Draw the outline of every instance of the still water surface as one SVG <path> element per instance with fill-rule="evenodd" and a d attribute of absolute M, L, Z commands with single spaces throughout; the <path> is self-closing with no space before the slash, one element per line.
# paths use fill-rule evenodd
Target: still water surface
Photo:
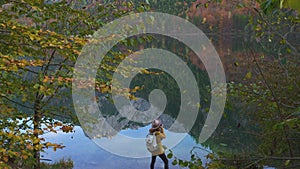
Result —
<path fill-rule="evenodd" d="M 47 140 L 51 142 L 59 143 L 63 143 L 66 147 L 62 150 L 58 150 L 55 152 L 51 149 L 46 150 L 46 152 L 42 153 L 43 159 L 49 159 L 53 161 L 57 161 L 63 158 L 73 160 L 75 169 L 140 169 L 149 168 L 150 162 L 150 152 L 149 154 L 149 158 L 130 158 L 122 157 L 118 156 L 106 151 L 100 147 L 87 137 L 80 126 L 75 126 L 75 133 L 65 133 L 59 132 L 58 134 L 54 133 L 49 133 L 44 135 Z M 198 146 L 204 148 L 199 144 L 196 143 L 190 135 L 187 135 L 179 144 L 172 149 L 174 155 L 180 158 L 184 159 L 188 159 L 190 156 L 189 152 L 194 146 Z M 122 130 L 120 134 L 137 138 L 145 137 L 147 133 L 143 133 L 150 127 L 148 126 L 137 129 L 132 129 Z M 207 151 L 201 150 L 197 152 L 205 163 L 205 157 L 210 150 L 206 148 Z M 163 169 L 163 163 L 158 157 L 156 164 L 156 169 Z M 177 166 L 175 167 L 170 164 L 170 168 L 181 168 Z M 166 131 L 166 135 L 168 136 L 168 131 Z"/>

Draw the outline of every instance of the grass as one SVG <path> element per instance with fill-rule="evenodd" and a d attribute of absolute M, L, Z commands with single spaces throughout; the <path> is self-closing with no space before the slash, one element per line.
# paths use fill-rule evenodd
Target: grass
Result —
<path fill-rule="evenodd" d="M 57 162 L 51 164 L 43 162 L 42 164 L 41 162 L 41 168 L 44 169 L 72 169 L 74 167 L 73 162 L 71 159 L 62 159 Z"/>

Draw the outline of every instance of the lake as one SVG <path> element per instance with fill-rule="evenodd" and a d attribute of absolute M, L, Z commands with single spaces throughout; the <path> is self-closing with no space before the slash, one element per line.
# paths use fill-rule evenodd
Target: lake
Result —
<path fill-rule="evenodd" d="M 84 168 L 89 169 L 129 169 L 127 168 L 134 169 L 149 168 L 150 162 L 150 153 L 148 158 L 129 158 L 118 156 L 106 151 L 93 142 L 91 139 L 86 136 L 80 126 L 75 126 L 75 133 L 66 133 L 58 132 L 58 134 L 52 133 L 45 134 L 44 136 L 47 140 L 51 142 L 62 143 L 66 146 L 64 149 L 59 149 L 55 152 L 51 149 L 46 150 L 46 152 L 42 153 L 42 159 L 51 159 L 54 163 L 54 161 L 58 161 L 63 158 L 67 159 L 69 158 L 73 160 L 74 164 L 74 169 L 80 169 Z M 195 146 L 201 147 L 207 150 L 207 151 L 202 150 L 197 152 L 204 163 L 206 160 L 205 156 L 206 156 L 210 150 L 209 148 L 205 148 L 199 144 L 197 144 L 191 136 L 187 135 L 177 146 L 172 149 L 174 155 L 183 159 L 188 159 L 190 150 Z M 147 126 L 136 130 L 128 129 L 130 130 L 122 130 L 121 133 L 128 136 L 134 136 L 145 137 L 146 133 L 139 132 L 149 128 L 151 126 Z M 163 169 L 163 163 L 159 158 L 156 162 L 156 169 Z M 178 166 L 172 166 L 170 160 L 170 168 L 181 168 Z M 168 131 L 166 131 L 167 138 L 168 140 Z"/>

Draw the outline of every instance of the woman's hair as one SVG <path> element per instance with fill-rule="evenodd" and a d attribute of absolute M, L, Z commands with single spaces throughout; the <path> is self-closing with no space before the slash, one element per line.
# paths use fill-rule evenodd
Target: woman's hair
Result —
<path fill-rule="evenodd" d="M 157 127 L 159 128 L 153 128 L 149 129 L 149 132 L 152 133 L 159 131 L 161 132 L 161 127 Z"/>

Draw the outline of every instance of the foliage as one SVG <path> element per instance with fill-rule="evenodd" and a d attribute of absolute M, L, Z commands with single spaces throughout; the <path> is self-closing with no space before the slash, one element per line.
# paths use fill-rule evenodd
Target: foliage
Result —
<path fill-rule="evenodd" d="M 234 168 L 228 165 L 227 166 L 222 163 L 219 159 L 218 155 L 217 155 L 214 153 L 208 151 L 205 157 L 200 157 L 197 153 L 197 149 L 201 151 L 207 151 L 207 150 L 204 149 L 200 147 L 193 147 L 193 148 L 190 152 L 190 160 L 185 160 L 177 158 L 171 150 L 169 150 L 169 152 L 167 156 L 168 158 L 173 160 L 171 164 L 174 166 L 178 165 L 179 166 L 182 168 L 197 169 L 206 169 L 204 168 L 215 169 L 224 168 L 229 169 Z M 201 160 L 204 158 L 206 160 Z"/>
<path fill-rule="evenodd" d="M 235 67 L 246 64 L 248 69 L 242 71 L 247 71 L 244 75 L 244 80 L 240 82 L 232 82 L 228 84 L 228 92 L 229 96 L 227 104 L 227 110 L 231 107 L 238 107 L 244 115 L 251 117 L 246 125 L 252 125 L 257 129 L 250 133 L 260 140 L 252 151 L 245 151 L 241 153 L 235 153 L 228 151 L 219 152 L 220 148 L 213 149 L 214 153 L 208 153 L 206 158 L 211 160 L 206 163 L 196 161 L 204 158 L 191 153 L 191 159 L 187 160 L 178 159 L 171 151 L 168 157 L 173 160 L 173 164 L 183 167 L 194 168 L 194 164 L 199 168 L 205 167 L 210 168 L 261 168 L 266 165 L 282 168 L 294 168 L 299 165 L 300 148 L 298 143 L 300 139 L 299 133 L 300 129 L 299 110 L 300 106 L 299 101 L 299 87 L 300 81 L 299 76 L 299 49 L 298 40 L 294 38 L 299 35 L 299 13 L 289 8 L 286 2 L 283 2 L 282 6 L 264 1 L 261 1 L 261 9 L 251 6 L 256 15 L 251 16 L 248 24 L 246 28 L 252 35 L 252 42 L 255 42 L 260 47 L 249 46 L 245 46 L 245 53 L 247 57 L 242 63 L 234 62 Z M 212 147 L 216 147 L 215 142 L 204 144 Z M 243 127 L 243 124 L 237 124 L 238 128 Z M 233 127 L 228 124 L 227 129 Z M 230 137 L 230 134 L 223 137 Z M 231 142 L 236 143 L 232 139 Z"/>
<path fill-rule="evenodd" d="M 54 151 L 58 148 L 63 148 L 63 145 L 49 142 L 43 138 L 43 134 L 47 132 L 56 132 L 60 130 L 64 132 L 72 132 L 74 123 L 78 122 L 74 114 L 70 97 L 70 90 L 72 79 L 72 72 L 73 66 L 80 52 L 82 47 L 87 41 L 89 36 L 107 22 L 135 10 L 136 6 L 131 2 L 103 4 L 99 2 L 94 2 L 83 6 L 77 1 L 61 1 L 57 2 L 38 0 L 8 1 L 9 0 L 0 2 L 0 47 L 0 68 L 1 72 L 0 79 L 0 136 L 1 140 L 0 151 L 0 164 L 1 168 L 7 167 L 8 169 L 12 165 L 19 167 L 34 166 L 34 168 L 40 168 L 40 151 L 52 147 Z M 106 87 L 106 81 L 99 79 L 96 87 L 99 91 Z M 124 57 L 116 53 L 112 53 L 115 59 L 121 59 Z M 109 64 L 112 58 L 108 58 L 105 64 Z"/>
<path fill-rule="evenodd" d="M 287 8 L 291 8 L 298 11 L 298 12 L 300 11 L 300 7 L 298 1 L 296 0 L 263 0 L 265 1 L 261 1 L 261 9 L 262 9 L 264 13 L 268 13 L 272 12 L 277 9 Z"/>
<path fill-rule="evenodd" d="M 271 55 L 280 61 L 284 64 L 287 58 L 283 58 L 288 54 L 291 54 L 299 56 L 299 49 L 296 49 L 295 42 L 289 42 L 294 39 L 290 38 L 299 31 L 299 24 L 297 20 L 299 20 L 298 14 L 294 10 L 288 9 L 275 9 L 272 14 L 265 14 L 262 12 L 257 10 L 258 16 L 260 17 L 252 17 L 249 22 L 249 26 L 255 34 L 254 37 L 256 41 L 260 44 L 265 55 Z"/>
<path fill-rule="evenodd" d="M 229 84 L 229 92 L 231 97 L 239 99 L 245 105 L 243 110 L 253 117 L 254 120 L 260 129 L 256 134 L 261 141 L 257 154 L 253 155 L 256 159 L 257 163 L 270 164 L 280 167 L 298 165 L 298 158 L 300 154 L 300 150 L 296 143 L 300 140 L 299 134 L 300 129 L 299 112 L 299 86 L 300 82 L 299 75 L 299 49 L 296 44 L 298 42 L 292 37 L 299 33 L 298 13 L 296 11 L 277 6 L 272 6 L 270 1 L 264 1 L 262 5 L 262 9 L 256 9 L 257 15 L 252 17 L 249 22 L 248 28 L 253 32 L 253 39 L 261 48 L 244 47 L 247 55 L 249 71 L 245 76 L 245 80 L 241 83 L 235 83 Z"/>

